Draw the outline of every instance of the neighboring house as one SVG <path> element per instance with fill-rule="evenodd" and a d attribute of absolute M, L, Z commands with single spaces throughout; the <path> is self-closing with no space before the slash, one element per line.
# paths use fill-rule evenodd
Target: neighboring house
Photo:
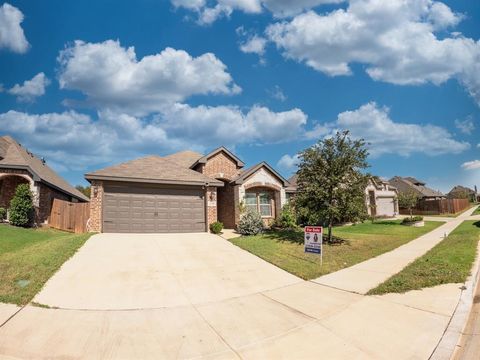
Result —
<path fill-rule="evenodd" d="M 185 151 L 162 157 L 154 155 L 130 161 L 86 174 L 85 178 L 91 183 L 90 227 L 92 231 L 137 233 L 152 232 L 199 232 L 208 231 L 209 224 L 220 220 L 226 228 L 234 228 L 240 220 L 240 204 L 259 212 L 266 223 L 271 223 L 278 214 L 286 200 L 285 189 L 289 184 L 278 172 L 265 162 L 256 165 L 248 169 L 244 169 L 244 163 L 235 155 L 223 146 L 205 155 L 190 151 Z"/>
<path fill-rule="evenodd" d="M 384 181 L 377 177 L 373 177 L 369 179 L 368 184 L 365 190 L 367 211 L 370 216 L 375 217 L 395 217 L 399 212 L 397 195 L 397 189 L 391 185 L 386 181 Z"/>
<path fill-rule="evenodd" d="M 14 195 L 17 186 L 21 184 L 29 184 L 31 190 L 34 196 L 35 216 L 35 223 L 41 223 L 46 222 L 50 214 L 52 203 L 55 198 L 68 201 L 79 202 L 86 202 L 90 200 L 72 186 L 50 168 L 43 159 L 39 159 L 9 136 L 0 137 L 0 207 L 9 209 L 11 200 Z"/>
<path fill-rule="evenodd" d="M 458 186 L 453 187 L 447 195 L 447 198 L 452 199 L 468 199 L 468 200 L 473 202 L 477 201 L 477 195 L 476 191 L 466 187 L 460 185 L 456 185 Z"/>
<path fill-rule="evenodd" d="M 366 198 L 366 204 L 367 211 L 370 216 L 383 217 L 395 217 L 398 213 L 398 209 L 397 192 L 395 188 L 386 182 L 377 177 L 371 177 L 365 190 Z M 286 187 L 286 194 L 287 200 L 294 196 L 297 190 L 297 174 L 288 179 L 290 185 Z"/>
<path fill-rule="evenodd" d="M 403 193 L 412 192 L 417 195 L 419 199 L 426 201 L 431 200 L 440 200 L 445 198 L 444 194 L 438 191 L 425 187 L 426 183 L 418 180 L 412 177 L 404 177 L 396 176 L 388 181 L 389 184 L 396 188 L 399 194 Z"/>

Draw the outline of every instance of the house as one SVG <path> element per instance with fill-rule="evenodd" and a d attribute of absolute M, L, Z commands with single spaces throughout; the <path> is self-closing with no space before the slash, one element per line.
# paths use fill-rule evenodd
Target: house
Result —
<path fill-rule="evenodd" d="M 447 195 L 447 198 L 452 199 L 467 199 L 472 202 L 476 202 L 477 200 L 477 195 L 476 191 L 466 187 L 460 185 L 456 185 L 458 186 L 453 187 Z"/>
<path fill-rule="evenodd" d="M 48 166 L 44 160 L 37 157 L 9 136 L 2 136 L 0 139 L 0 207 L 8 209 L 10 206 L 10 202 L 13 197 L 17 186 L 21 184 L 29 184 L 31 190 L 34 196 L 35 218 L 36 224 L 45 223 L 50 215 L 52 203 L 54 198 L 74 202 L 86 202 L 90 200 L 67 182 Z"/>
<path fill-rule="evenodd" d="M 365 190 L 367 211 L 370 216 L 375 217 L 393 217 L 399 214 L 398 202 L 397 195 L 398 197 L 397 189 L 385 181 L 377 177 L 371 177 Z"/>
<path fill-rule="evenodd" d="M 85 177 L 91 184 L 90 221 L 89 225 L 92 231 L 133 233 L 156 232 L 199 232 L 208 231 L 209 224 L 219 220 L 227 228 L 234 228 L 240 219 L 240 205 L 258 211 L 266 223 L 271 223 L 279 213 L 286 200 L 286 187 L 290 184 L 278 172 L 264 161 L 247 169 L 242 161 L 234 154 L 223 146 L 205 155 L 190 151 L 184 151 L 163 157 L 153 155 L 130 161 L 86 174 Z"/>
<path fill-rule="evenodd" d="M 386 182 L 377 177 L 373 177 L 369 179 L 367 187 L 365 188 L 366 202 L 365 204 L 369 215 L 379 217 L 395 217 L 398 213 L 397 189 Z M 296 174 L 288 179 L 289 184 L 286 188 L 286 197 L 288 201 L 297 192 L 297 176 Z"/>
<path fill-rule="evenodd" d="M 431 200 L 440 200 L 445 198 L 445 195 L 439 191 L 434 190 L 427 187 L 425 182 L 420 181 L 415 178 L 411 177 L 405 177 L 395 176 L 388 181 L 389 184 L 396 188 L 399 194 L 403 193 L 412 192 L 416 194 L 420 200 L 428 201 Z"/>

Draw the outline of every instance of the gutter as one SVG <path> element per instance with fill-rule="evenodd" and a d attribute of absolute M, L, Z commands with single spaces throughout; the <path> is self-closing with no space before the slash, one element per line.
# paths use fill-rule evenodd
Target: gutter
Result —
<path fill-rule="evenodd" d="M 224 182 L 214 181 L 210 182 L 206 181 L 192 181 L 170 180 L 150 179 L 140 178 L 122 177 L 99 175 L 92 175 L 86 174 L 85 177 L 88 181 L 93 180 L 115 181 L 124 182 L 149 183 L 171 185 L 178 185 L 199 186 L 203 186 L 224 187 Z"/>

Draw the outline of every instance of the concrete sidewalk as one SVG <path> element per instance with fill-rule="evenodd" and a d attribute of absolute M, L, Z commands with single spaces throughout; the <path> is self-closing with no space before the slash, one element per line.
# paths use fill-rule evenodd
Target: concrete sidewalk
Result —
<path fill-rule="evenodd" d="M 361 294 L 365 294 L 395 274 L 399 272 L 406 266 L 417 258 L 421 256 L 441 241 L 464 221 L 471 218 L 471 214 L 475 211 L 476 207 L 473 207 L 455 218 L 450 218 L 448 222 L 434 230 L 389 252 L 342 270 L 311 280 L 317 283 L 339 289 Z"/>

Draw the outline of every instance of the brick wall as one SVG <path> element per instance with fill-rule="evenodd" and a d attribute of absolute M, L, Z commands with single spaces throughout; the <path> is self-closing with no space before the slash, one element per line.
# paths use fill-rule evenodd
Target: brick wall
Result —
<path fill-rule="evenodd" d="M 28 180 L 22 177 L 18 176 L 5 176 L 0 179 L 0 207 L 9 208 L 11 200 L 15 193 L 17 186 L 24 183 L 28 184 L 29 182 Z"/>
<path fill-rule="evenodd" d="M 207 225 L 209 229 L 210 224 L 217 221 L 217 189 L 214 187 L 208 187 L 206 191 L 207 213 Z"/>
<path fill-rule="evenodd" d="M 90 213 L 90 217 L 88 229 L 91 232 L 102 232 L 102 206 L 103 194 L 104 190 L 102 181 L 93 180 L 91 183 Z"/>
<path fill-rule="evenodd" d="M 51 210 L 53 202 L 53 199 L 58 199 L 67 201 L 71 201 L 71 197 L 65 194 L 42 183 L 39 183 L 39 206 L 36 211 L 36 223 L 42 223 L 47 222 L 50 215 Z"/>
<path fill-rule="evenodd" d="M 210 158 L 204 166 L 202 166 L 200 172 L 210 177 L 215 178 L 230 180 L 237 176 L 238 172 L 238 168 L 235 161 L 228 156 L 222 152 L 221 152 Z"/>
<path fill-rule="evenodd" d="M 230 229 L 235 228 L 235 207 L 234 186 L 226 182 L 223 187 L 217 188 L 217 194 L 218 220 L 224 224 L 224 227 Z"/>

